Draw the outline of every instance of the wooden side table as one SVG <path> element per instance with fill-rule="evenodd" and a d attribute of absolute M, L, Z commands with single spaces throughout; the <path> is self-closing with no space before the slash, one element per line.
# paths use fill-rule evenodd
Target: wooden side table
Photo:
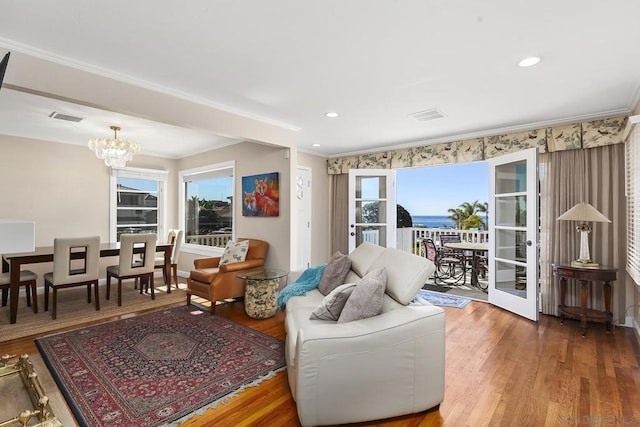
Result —
<path fill-rule="evenodd" d="M 591 268 L 582 268 L 564 264 L 552 263 L 554 275 L 560 277 L 560 301 L 558 308 L 562 324 L 565 316 L 581 320 L 582 331 L 582 335 L 586 336 L 586 327 L 588 321 L 606 323 L 607 333 L 611 332 L 611 328 L 613 317 L 611 309 L 611 299 L 612 293 L 611 282 L 617 280 L 617 268 L 611 268 L 603 266 Z M 605 311 L 587 309 L 588 283 L 592 281 L 603 282 L 603 287 L 605 306 Z M 580 298 L 581 303 L 580 307 L 576 307 L 566 306 L 566 291 L 567 279 L 575 279 L 579 281 L 581 285 Z"/>

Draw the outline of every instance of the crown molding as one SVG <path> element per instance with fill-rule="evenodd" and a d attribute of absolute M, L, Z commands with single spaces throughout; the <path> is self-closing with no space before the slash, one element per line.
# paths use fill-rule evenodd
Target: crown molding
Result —
<path fill-rule="evenodd" d="M 423 139 L 404 143 L 388 145 L 365 150 L 361 150 L 327 155 L 328 158 L 335 158 L 397 150 L 437 144 L 485 137 L 506 134 L 528 131 L 578 123 L 626 115 L 632 113 L 629 108 L 610 110 L 597 113 L 574 116 L 546 121 L 534 122 L 513 126 L 474 131 L 460 134 L 453 134 L 435 138 Z"/>
<path fill-rule="evenodd" d="M 264 117 L 243 111 L 199 97 L 176 90 L 144 80 L 130 77 L 130 76 L 75 60 L 7 39 L 0 37 L 0 45 L 11 51 L 15 51 L 23 54 L 41 59 L 117 81 L 150 90 L 215 109 L 289 130 L 299 132 L 301 128 L 293 125 Z"/>

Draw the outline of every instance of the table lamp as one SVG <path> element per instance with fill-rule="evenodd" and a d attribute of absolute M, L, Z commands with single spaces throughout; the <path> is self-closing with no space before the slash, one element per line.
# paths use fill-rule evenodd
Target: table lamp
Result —
<path fill-rule="evenodd" d="M 571 266 L 585 268 L 595 268 L 600 265 L 592 261 L 590 257 L 588 235 L 592 229 L 591 222 L 600 222 L 611 223 L 611 221 L 590 204 L 586 203 L 579 203 L 557 218 L 557 220 L 577 221 L 580 223 L 576 226 L 576 230 L 580 233 L 580 254 L 578 259 L 571 262 Z"/>

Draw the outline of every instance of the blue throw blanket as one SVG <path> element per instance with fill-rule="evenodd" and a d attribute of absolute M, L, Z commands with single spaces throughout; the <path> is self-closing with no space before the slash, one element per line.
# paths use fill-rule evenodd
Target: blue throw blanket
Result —
<path fill-rule="evenodd" d="M 326 263 L 321 265 L 309 268 L 303 272 L 299 278 L 294 282 L 288 285 L 279 292 L 277 299 L 278 306 L 281 311 L 284 308 L 289 298 L 293 296 L 298 296 L 305 295 L 307 291 L 311 290 L 317 287 L 320 281 L 322 275 L 326 267 Z"/>

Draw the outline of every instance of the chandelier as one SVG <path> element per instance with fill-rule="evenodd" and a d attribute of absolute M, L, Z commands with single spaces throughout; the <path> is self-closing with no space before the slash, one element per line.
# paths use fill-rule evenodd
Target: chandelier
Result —
<path fill-rule="evenodd" d="M 140 153 L 140 145 L 131 141 L 118 139 L 117 132 L 121 130 L 121 128 L 117 126 L 109 126 L 114 132 L 114 138 L 94 138 L 89 141 L 88 146 L 92 151 L 94 151 L 97 157 L 104 160 L 105 164 L 110 167 L 124 167 L 127 161 L 132 160 L 133 155 Z"/>

